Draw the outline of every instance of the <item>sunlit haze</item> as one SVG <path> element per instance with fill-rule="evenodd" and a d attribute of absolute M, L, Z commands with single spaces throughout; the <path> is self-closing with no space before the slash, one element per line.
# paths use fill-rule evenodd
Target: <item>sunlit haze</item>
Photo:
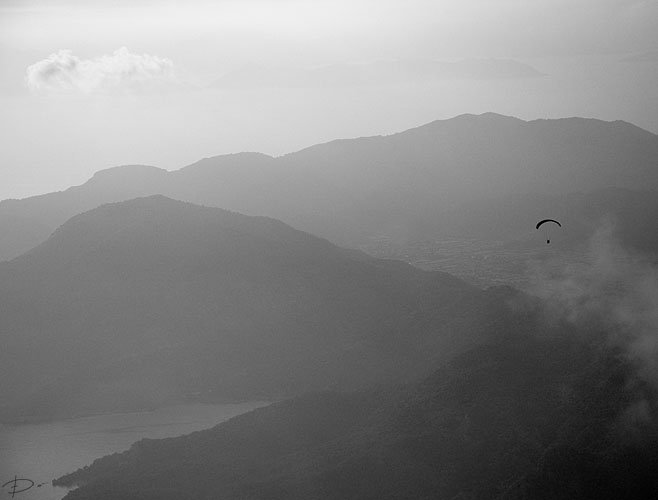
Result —
<path fill-rule="evenodd" d="M 658 2 L 633 0 L 514 0 L 307 1 L 295 0 L 197 1 L 174 2 L 90 0 L 25 1 L 5 0 L 0 5 L 0 129 L 2 135 L 0 199 L 38 194 L 82 183 L 99 169 L 121 164 L 149 164 L 173 170 L 207 156 L 251 150 L 278 155 L 337 138 L 387 134 L 460 114 L 492 111 L 525 119 L 578 116 L 627 121 L 658 133 Z"/>

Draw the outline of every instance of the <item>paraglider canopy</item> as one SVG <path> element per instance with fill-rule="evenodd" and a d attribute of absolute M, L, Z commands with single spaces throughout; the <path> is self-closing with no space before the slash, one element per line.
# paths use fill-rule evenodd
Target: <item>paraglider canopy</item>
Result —
<path fill-rule="evenodd" d="M 539 221 L 536 225 L 536 229 L 538 229 L 544 224 L 550 222 L 552 222 L 556 224 L 560 227 L 562 227 L 560 222 L 556 220 L 552 219 L 546 219 Z M 550 244 L 550 239 L 547 239 L 547 244 Z"/>
<path fill-rule="evenodd" d="M 538 228 L 545 223 L 549 222 L 553 222 L 557 224 L 560 227 L 562 227 L 560 223 L 560 222 L 557 221 L 553 219 L 545 219 L 537 223 L 536 228 L 536 229 L 540 229 Z"/>

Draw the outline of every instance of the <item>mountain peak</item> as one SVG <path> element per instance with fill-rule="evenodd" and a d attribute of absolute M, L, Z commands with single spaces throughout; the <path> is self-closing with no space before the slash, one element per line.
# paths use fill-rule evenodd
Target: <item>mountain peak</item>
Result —
<path fill-rule="evenodd" d="M 527 123 L 526 121 L 519 118 L 492 112 L 486 112 L 481 114 L 467 113 L 462 114 L 446 119 L 438 119 L 402 132 L 393 135 L 406 134 L 410 132 L 421 130 L 434 129 L 440 127 L 452 127 L 456 125 L 481 125 L 494 126 L 497 124 L 518 124 Z"/>
<path fill-rule="evenodd" d="M 167 171 L 161 168 L 149 165 L 135 164 L 124 165 L 111 167 L 97 171 L 88 182 L 92 184 L 99 183 L 114 183 L 129 182 L 137 180 L 144 181 L 167 173 Z"/>
<path fill-rule="evenodd" d="M 62 410 L 116 408 L 136 400 L 148 406 L 154 397 L 177 397 L 212 390 L 223 397 L 272 398 L 328 387 L 357 388 L 385 379 L 409 377 L 436 358 L 474 341 L 485 321 L 470 310 L 474 300 L 479 314 L 490 300 L 478 290 L 448 276 L 423 272 L 407 264 L 365 258 L 271 218 L 247 216 L 211 207 L 203 207 L 157 195 L 102 205 L 70 219 L 40 246 L 0 267 L 0 297 L 9 297 L 14 290 L 24 291 L 0 305 L 4 324 L 12 327 L 5 344 L 13 347 L 0 351 L 0 379 L 7 380 L 0 395 L 27 415 Z M 28 359 L 20 371 L 8 369 L 7 358 L 24 352 Z M 88 359 L 103 367 L 85 380 Z M 20 406 L 24 393 L 36 407 Z M 449 309 L 454 322 L 436 312 Z M 15 347 L 39 344 L 39 351 Z"/>

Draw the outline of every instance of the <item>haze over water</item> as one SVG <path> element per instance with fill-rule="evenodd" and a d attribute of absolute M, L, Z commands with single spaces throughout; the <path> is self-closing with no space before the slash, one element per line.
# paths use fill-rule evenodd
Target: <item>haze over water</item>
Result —
<path fill-rule="evenodd" d="M 35 486 L 18 496 L 22 500 L 53 500 L 62 498 L 68 490 L 51 486 L 52 479 L 82 467 L 105 455 L 123 451 L 136 441 L 145 438 L 155 439 L 177 436 L 212 427 L 221 422 L 265 404 L 260 402 L 251 402 L 236 404 L 189 404 L 169 407 L 149 412 L 110 414 L 34 424 L 14 425 L 3 425 L 0 430 L 0 484 L 13 479 L 14 475 L 34 480 Z M 10 491 L 10 487 L 4 487 L 2 495 Z"/>

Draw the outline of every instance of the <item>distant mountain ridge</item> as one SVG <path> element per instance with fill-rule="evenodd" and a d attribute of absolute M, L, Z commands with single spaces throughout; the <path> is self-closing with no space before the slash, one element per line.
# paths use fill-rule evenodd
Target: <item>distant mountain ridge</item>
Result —
<path fill-rule="evenodd" d="M 625 122 L 610 122 L 579 118 L 529 121 L 489 113 L 481 115 L 463 115 L 447 120 L 437 121 L 393 135 L 340 140 L 318 145 L 276 158 L 257 153 L 244 153 L 207 158 L 172 173 L 155 167 L 129 166 L 100 171 L 86 183 L 60 192 L 18 200 L 0 201 L 0 259 L 10 259 L 37 245 L 68 218 L 104 203 L 157 194 L 194 203 L 224 208 L 252 215 L 267 215 L 343 245 L 354 246 L 366 238 L 382 236 L 404 238 L 436 231 L 445 213 L 461 204 L 527 194 L 558 195 L 579 191 L 588 192 L 612 187 L 633 190 L 658 190 L 658 136 Z"/>
<path fill-rule="evenodd" d="M 423 272 L 400 262 L 375 259 L 355 250 L 346 250 L 270 218 L 250 216 L 176 201 L 158 195 L 102 206 L 72 218 L 40 246 L 9 262 L 0 263 L 0 329 L 3 345 L 0 355 L 1 417 L 14 420 L 29 416 L 46 417 L 157 406 L 184 398 L 209 399 L 275 399 L 312 390 L 358 388 L 388 380 L 412 377 L 480 340 L 491 320 L 505 310 L 503 296 L 482 292 L 447 274 Z"/>

